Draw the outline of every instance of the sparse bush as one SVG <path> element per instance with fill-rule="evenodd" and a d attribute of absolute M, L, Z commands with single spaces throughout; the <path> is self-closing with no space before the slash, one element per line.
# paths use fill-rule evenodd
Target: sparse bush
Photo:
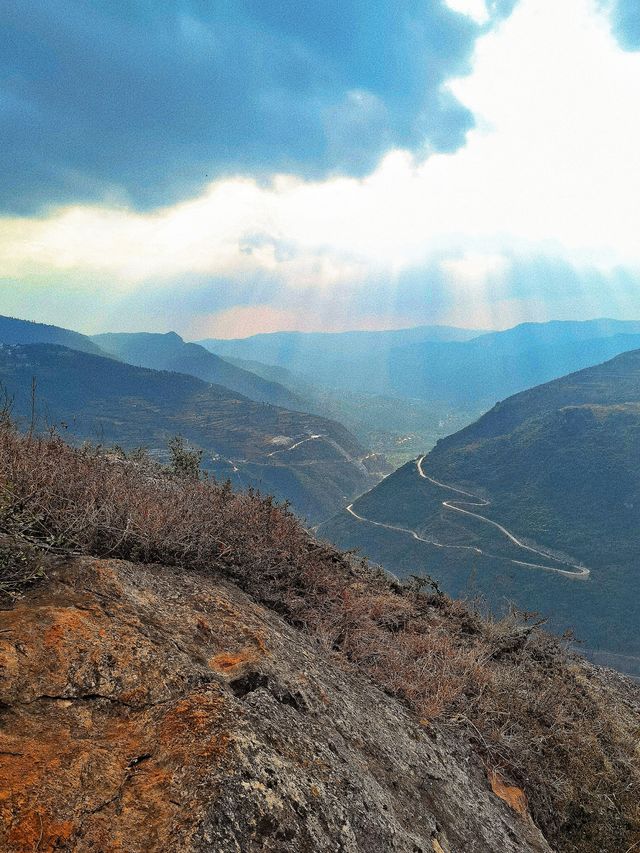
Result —
<path fill-rule="evenodd" d="M 639 717 L 631 702 L 613 705 L 620 693 L 608 692 L 602 676 L 567 653 L 562 644 L 516 613 L 501 621 L 488 620 L 439 592 L 424 592 L 422 578 L 403 586 L 354 557 L 312 538 L 287 509 L 253 493 L 235 494 L 228 483 L 203 482 L 174 468 L 173 475 L 93 448 L 73 449 L 56 436 L 45 438 L 19 436 L 7 423 L 0 425 L 0 527 L 12 542 L 0 550 L 0 589 L 14 596 L 19 586 L 42 572 L 32 555 L 65 552 L 181 566 L 188 571 L 214 572 L 230 579 L 316 641 L 337 663 L 357 670 L 409 705 L 426 725 L 437 718 L 465 728 L 488 767 L 525 789 L 533 815 L 554 848 L 565 853 L 625 850 L 640 840 L 640 770 L 635 754 Z"/>
<path fill-rule="evenodd" d="M 178 435 L 170 440 L 168 444 L 171 457 L 170 466 L 172 472 L 178 477 L 188 480 L 198 480 L 200 477 L 200 467 L 203 451 L 198 449 L 189 448 L 182 437 Z"/>
<path fill-rule="evenodd" d="M 19 539 L 15 540 L 9 537 L 0 538 L 0 601 L 4 598 L 18 598 L 26 587 L 44 576 L 44 564 L 42 554 L 40 550 L 27 542 Z"/>

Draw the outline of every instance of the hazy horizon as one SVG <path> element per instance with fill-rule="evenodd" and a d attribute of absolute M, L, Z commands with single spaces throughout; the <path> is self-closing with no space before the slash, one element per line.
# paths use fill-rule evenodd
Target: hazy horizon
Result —
<path fill-rule="evenodd" d="M 251 333 L 244 335 L 220 335 L 197 338 L 188 338 L 175 328 L 149 329 L 141 327 L 128 329 L 112 327 L 108 328 L 88 329 L 75 324 L 71 324 L 61 327 L 91 336 L 110 333 L 137 334 L 178 334 L 187 341 L 197 342 L 208 338 L 220 340 L 235 340 L 266 335 L 291 334 L 309 335 L 326 334 L 342 334 L 376 332 L 409 331 L 414 329 L 429 328 L 457 329 L 463 331 L 472 331 L 481 334 L 506 331 L 523 325 L 543 325 L 551 323 L 584 323 L 606 321 L 640 323 L 640 317 L 591 316 L 578 319 L 574 317 L 554 317 L 544 321 L 524 320 L 512 325 L 490 328 L 480 328 L 468 325 L 455 326 L 444 323 L 421 323 L 414 325 L 403 325 L 381 328 L 374 328 L 314 329 L 303 329 L 287 328 Z M 41 324 L 60 325 L 26 316 L 13 318 Z"/>

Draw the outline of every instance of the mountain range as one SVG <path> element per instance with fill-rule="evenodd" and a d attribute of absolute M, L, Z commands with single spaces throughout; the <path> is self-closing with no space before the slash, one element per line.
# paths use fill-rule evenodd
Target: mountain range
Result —
<path fill-rule="evenodd" d="M 31 417 L 31 381 L 36 378 L 36 413 L 39 426 L 57 425 L 76 443 L 86 440 L 132 448 L 145 444 L 157 458 L 165 458 L 168 439 L 177 434 L 203 452 L 203 466 L 218 478 L 290 501 L 294 509 L 338 545 L 357 548 L 398 575 L 429 573 L 454 595 L 479 595 L 496 611 L 509 602 L 545 613 L 555 631 L 572 627 L 591 653 L 640 674 L 639 612 L 635 590 L 640 470 L 640 349 L 509 396 L 477 420 L 478 390 L 484 371 L 485 395 L 637 343 L 640 324 L 606 320 L 525 325 L 464 340 L 472 333 L 418 328 L 408 335 L 414 342 L 399 347 L 403 332 L 372 333 L 262 336 L 270 347 L 317 354 L 317 373 L 321 375 L 333 346 L 336 360 L 350 356 L 364 370 L 367 347 L 371 353 L 369 374 L 382 353 L 416 359 L 414 374 L 428 375 L 439 398 L 449 398 L 443 409 L 395 384 L 396 397 L 325 386 L 312 372 L 298 373 L 292 367 L 214 354 L 201 345 L 187 343 L 176 334 L 108 334 L 89 337 L 63 329 L 0 317 L 0 380 L 14 401 L 14 413 L 27 425 Z M 431 436 L 422 453 L 379 482 L 389 470 L 376 445 L 398 441 L 407 456 L 427 433 Z M 429 347 L 441 354 L 431 359 L 422 357 Z M 270 404 L 273 399 L 289 402 L 291 409 Z M 240 341 L 226 343 L 227 348 L 248 346 Z M 427 340 L 439 336 L 462 340 Z"/>
<path fill-rule="evenodd" d="M 305 410 L 304 401 L 278 382 L 267 380 L 249 371 L 230 363 L 197 344 L 185 342 L 175 331 L 164 334 L 142 333 L 109 333 L 92 336 L 91 340 L 102 351 L 133 365 L 188 374 L 239 393 L 254 400 L 292 409 Z"/>
<path fill-rule="evenodd" d="M 334 333 L 317 333 L 283 332 L 256 335 L 248 338 L 231 340 L 219 339 L 206 339 L 199 342 L 206 348 L 224 357 L 241 358 L 285 368 L 317 384 L 372 394 L 394 394 L 390 356 L 395 349 L 426 343 L 455 342 L 468 340 L 478 336 L 478 331 L 445 326 L 423 326 L 408 329 L 384 331 L 361 331 Z"/>
<path fill-rule="evenodd" d="M 251 359 L 289 369 L 317 383 L 364 393 L 425 400 L 436 406 L 461 406 L 487 409 L 498 400 L 535 385 L 601 362 L 622 352 L 640 347 L 640 322 L 599 319 L 600 320 L 527 323 L 502 331 L 482 333 L 445 327 L 426 327 L 398 332 L 337 334 L 324 336 L 295 333 L 279 333 L 229 341 L 205 340 L 202 345 L 224 357 Z"/>

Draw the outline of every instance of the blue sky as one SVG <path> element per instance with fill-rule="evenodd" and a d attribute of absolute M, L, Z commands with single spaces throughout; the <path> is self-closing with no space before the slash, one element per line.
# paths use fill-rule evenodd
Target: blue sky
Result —
<path fill-rule="evenodd" d="M 639 195 L 640 189 L 640 4 L 635 0 L 329 0 L 206 0 L 82 2 L 75 0 L 5 0 L 0 11 L 0 172 L 0 311 L 89 330 L 175 328 L 186 336 L 231 335 L 281 329 L 383 328 L 434 322 L 503 327 L 522 320 L 608 315 L 640 317 Z"/>

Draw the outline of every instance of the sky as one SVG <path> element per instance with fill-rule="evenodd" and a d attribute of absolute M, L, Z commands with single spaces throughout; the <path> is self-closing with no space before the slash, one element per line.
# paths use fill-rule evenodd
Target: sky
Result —
<path fill-rule="evenodd" d="M 505 328 L 521 321 L 608 316 L 640 320 L 640 2 L 629 0 L 171 0 L 3 0 L 0 17 L 0 312 L 86 331 L 177 331 L 187 338 L 233 337 L 278 330 L 380 329 L 440 323 L 476 328 Z"/>

